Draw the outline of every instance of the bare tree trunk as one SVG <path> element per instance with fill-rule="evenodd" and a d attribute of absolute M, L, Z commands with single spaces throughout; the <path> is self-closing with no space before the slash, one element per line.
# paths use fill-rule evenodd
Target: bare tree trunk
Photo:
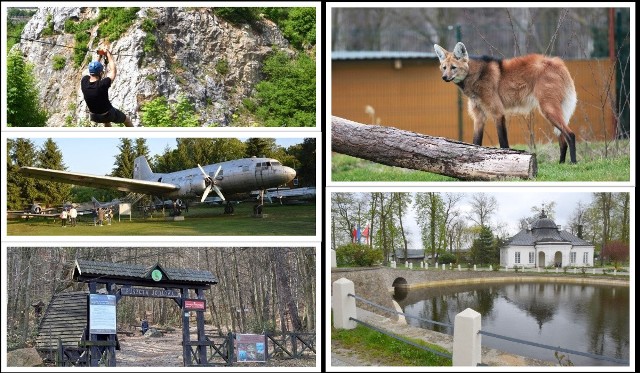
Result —
<path fill-rule="evenodd" d="M 387 165 L 431 172 L 456 178 L 462 180 L 498 180 L 510 177 L 525 179 L 533 179 L 537 173 L 536 155 L 522 151 L 507 149 L 482 147 L 439 137 L 433 137 L 391 127 L 363 124 L 332 116 L 332 151 L 353 156 Z"/>

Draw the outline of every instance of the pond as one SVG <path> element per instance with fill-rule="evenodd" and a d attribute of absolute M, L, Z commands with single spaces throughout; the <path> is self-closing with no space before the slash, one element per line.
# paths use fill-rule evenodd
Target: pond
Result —
<path fill-rule="evenodd" d="M 426 288 L 403 291 L 397 288 L 394 297 L 407 316 L 407 322 L 411 325 L 444 333 L 453 334 L 449 328 L 419 320 L 412 317 L 453 324 L 456 314 L 468 308 L 481 313 L 481 330 L 504 336 L 613 358 L 629 360 L 630 312 L 629 287 L 621 286 L 556 283 L 504 283 L 480 284 Z M 558 363 L 552 350 L 482 335 L 482 345 L 514 354 Z M 564 353 L 575 366 L 621 366 L 613 362 Z"/>

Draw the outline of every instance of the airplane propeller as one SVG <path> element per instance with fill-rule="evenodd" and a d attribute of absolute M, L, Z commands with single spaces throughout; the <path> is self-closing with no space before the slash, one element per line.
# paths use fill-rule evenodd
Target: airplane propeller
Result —
<path fill-rule="evenodd" d="M 214 175 L 213 178 L 206 173 L 202 167 L 198 163 L 198 167 L 201 171 L 203 173 L 206 187 L 201 198 L 201 202 L 204 202 L 211 190 L 213 189 L 216 193 L 221 199 L 223 202 L 225 199 L 221 192 L 219 188 L 215 183 L 215 179 L 218 175 L 221 170 L 221 166 L 219 166 Z"/>

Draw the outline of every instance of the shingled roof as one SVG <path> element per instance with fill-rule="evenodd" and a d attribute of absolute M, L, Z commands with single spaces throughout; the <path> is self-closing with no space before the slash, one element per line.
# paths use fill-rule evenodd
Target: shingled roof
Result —
<path fill-rule="evenodd" d="M 548 218 L 543 211 L 538 219 L 531 224 L 531 229 L 523 229 L 511 238 L 507 243 L 508 245 L 521 246 L 535 246 L 536 244 L 549 243 L 566 243 L 575 246 L 592 246 L 594 245 L 566 231 L 560 230 L 552 219 Z"/>
<path fill-rule="evenodd" d="M 109 276 L 108 277 L 116 279 L 140 279 L 145 280 L 150 278 L 151 272 L 155 269 L 160 269 L 172 283 L 178 283 L 191 284 L 195 283 L 205 285 L 218 283 L 218 279 L 209 271 L 195 270 L 189 269 L 164 268 L 158 263 L 148 266 L 120 263 L 90 261 L 86 260 L 76 260 L 73 276 L 74 280 L 81 276 L 85 278 Z"/>
<path fill-rule="evenodd" d="M 40 323 L 36 340 L 36 350 L 53 350 L 57 349 L 57 342 L 59 337 L 63 345 L 68 346 L 77 346 L 81 340 L 87 323 L 87 292 L 70 292 L 66 293 L 60 293 L 53 296 Z"/>

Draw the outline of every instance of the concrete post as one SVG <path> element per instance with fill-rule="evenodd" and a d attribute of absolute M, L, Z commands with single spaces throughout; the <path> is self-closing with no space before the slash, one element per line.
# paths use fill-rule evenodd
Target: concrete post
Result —
<path fill-rule="evenodd" d="M 478 332 L 481 328 L 481 314 L 470 308 L 468 308 L 456 315 L 455 319 L 454 330 L 453 352 L 452 363 L 453 366 L 471 366 L 476 367 L 481 361 L 481 336 Z"/>
<path fill-rule="evenodd" d="M 614 269 L 614 274 L 613 272 L 614 276 L 617 276 L 617 269 Z"/>
<path fill-rule="evenodd" d="M 355 294 L 354 289 L 354 283 L 346 278 L 341 278 L 333 283 L 332 292 L 333 292 L 332 303 L 334 323 L 334 327 L 337 329 L 354 329 L 357 323 L 349 318 L 356 318 L 356 302 L 354 297 L 347 296 L 349 294 Z"/>
<path fill-rule="evenodd" d="M 493 271 L 493 269 L 492 265 L 490 265 L 489 270 L 492 271 Z"/>
<path fill-rule="evenodd" d="M 446 264 L 443 263 L 442 266 L 442 270 L 446 270 Z"/>
<path fill-rule="evenodd" d="M 577 274 L 577 267 L 574 267 L 574 274 Z"/>
<path fill-rule="evenodd" d="M 459 263 L 458 265 L 457 268 L 458 266 L 458 271 L 461 271 L 461 266 Z"/>
<path fill-rule="evenodd" d="M 425 262 L 425 269 L 427 269 L 428 271 L 429 267 L 429 263 L 427 262 Z"/>
<path fill-rule="evenodd" d="M 592 274 L 595 275 L 595 268 L 592 268 Z"/>
<path fill-rule="evenodd" d="M 409 264 L 409 269 L 411 269 L 412 271 L 413 267 L 413 263 L 411 261 Z"/>
<path fill-rule="evenodd" d="M 540 267 L 537 267 L 537 271 L 539 274 L 541 270 Z"/>
<path fill-rule="evenodd" d="M 476 263 L 475 265 L 474 263 L 473 270 L 476 271 L 477 271 Z"/>
<path fill-rule="evenodd" d="M 420 268 L 423 269 L 424 267 L 424 263 L 422 260 L 420 263 Z"/>
<path fill-rule="evenodd" d="M 408 261 L 405 261 L 405 268 L 408 268 Z"/>
<path fill-rule="evenodd" d="M 556 273 L 559 273 L 559 269 L 560 268 L 556 267 Z"/>
<path fill-rule="evenodd" d="M 436 260 L 435 265 L 436 270 L 438 267 L 438 263 Z"/>
<path fill-rule="evenodd" d="M 391 268 L 396 268 L 396 262 L 395 261 L 391 261 Z"/>
<path fill-rule="evenodd" d="M 336 268 L 337 267 L 336 252 L 335 250 L 331 249 L 331 266 L 332 268 Z"/>

